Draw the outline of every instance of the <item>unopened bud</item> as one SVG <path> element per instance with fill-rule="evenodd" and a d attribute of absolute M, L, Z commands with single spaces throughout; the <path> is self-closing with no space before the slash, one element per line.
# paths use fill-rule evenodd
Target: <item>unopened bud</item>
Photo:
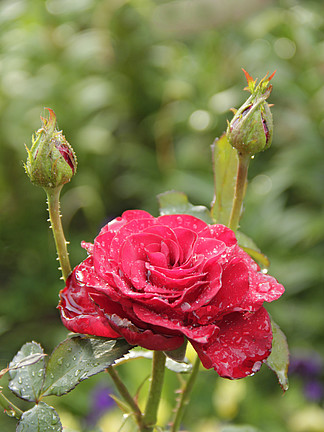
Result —
<path fill-rule="evenodd" d="M 41 117 L 42 126 L 32 137 L 32 145 L 30 149 L 26 148 L 28 155 L 27 161 L 25 165 L 25 170 L 33 184 L 46 188 L 55 188 L 69 182 L 76 171 L 77 166 L 77 162 L 75 154 L 71 146 L 62 133 L 62 131 L 58 131 L 56 127 L 56 117 L 53 110 L 46 108 L 50 114 L 48 119 Z"/>
<path fill-rule="evenodd" d="M 273 86 L 268 83 L 273 78 L 275 71 L 268 79 L 266 75 L 257 85 L 257 80 L 254 80 L 247 72 L 243 70 L 247 79 L 248 85 L 245 89 L 250 91 L 251 95 L 243 105 L 237 110 L 233 110 L 234 116 L 227 129 L 226 134 L 230 144 L 242 154 L 248 154 L 253 155 L 258 152 L 268 149 L 271 145 L 273 132 L 273 122 L 269 104 L 266 101 L 270 94 Z"/>

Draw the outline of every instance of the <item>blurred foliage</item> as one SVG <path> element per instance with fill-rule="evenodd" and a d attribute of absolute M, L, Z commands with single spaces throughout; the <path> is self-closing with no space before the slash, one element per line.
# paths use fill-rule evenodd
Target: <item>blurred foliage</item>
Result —
<path fill-rule="evenodd" d="M 62 209 L 67 238 L 72 241 L 70 249 L 72 266 L 86 257 L 79 245 L 81 240 L 91 241 L 105 222 L 128 208 L 141 208 L 157 214 L 156 195 L 170 189 L 182 190 L 195 205 L 211 205 L 213 189 L 210 143 L 226 129 L 226 119 L 233 117 L 228 108 L 240 106 L 246 95 L 241 91 L 245 84 L 241 66 L 255 78 L 276 70 L 270 102 L 274 104 L 275 133 L 271 149 L 256 156 L 251 166 L 242 231 L 251 237 L 271 260 L 270 272 L 286 286 L 286 296 L 267 308 L 287 335 L 292 352 L 315 350 L 324 357 L 323 333 L 324 325 L 323 303 L 324 203 L 323 187 L 324 181 L 324 6 L 322 1 L 290 0 L 196 0 L 3 0 L 0 4 L 0 278 L 1 283 L 0 330 L 2 339 L 0 357 L 2 368 L 6 365 L 23 343 L 35 339 L 49 351 L 67 334 L 55 309 L 58 291 L 63 287 L 56 268 L 54 244 L 48 227 L 44 192 L 30 184 L 22 169 L 26 156 L 24 142 L 29 145 L 33 131 L 40 127 L 39 114 L 45 115 L 44 107 L 54 108 L 60 126 L 78 155 L 79 173 L 63 190 Z M 235 383 L 218 379 L 212 370 L 200 375 L 184 424 L 192 432 L 216 432 L 229 421 L 239 424 L 249 424 L 265 432 L 299 432 L 324 431 L 323 400 L 308 402 L 297 377 L 291 376 L 291 388 L 283 397 L 273 374 L 264 367 L 256 376 Z M 73 430 L 98 431 L 84 426 L 91 386 L 106 377 L 99 376 L 82 384 L 56 406 L 64 424 Z M 149 360 L 138 360 L 134 365 L 136 372 L 127 365 L 119 370 L 130 382 L 134 392 L 148 374 Z M 161 421 L 165 410 L 172 408 L 177 381 L 168 370 Z M 104 431 L 114 430 L 114 410 L 100 421 Z M 14 422 L 2 414 L 0 425 L 4 432 L 14 431 Z"/>

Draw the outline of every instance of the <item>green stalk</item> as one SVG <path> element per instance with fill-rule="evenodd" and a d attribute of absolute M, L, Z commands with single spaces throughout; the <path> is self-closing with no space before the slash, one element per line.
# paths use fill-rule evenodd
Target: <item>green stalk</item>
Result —
<path fill-rule="evenodd" d="M 152 373 L 150 386 L 149 393 L 143 419 L 144 425 L 143 432 L 152 432 L 157 421 L 157 413 L 161 397 L 164 375 L 166 358 L 165 354 L 161 351 L 154 351 L 153 354 L 152 369 Z"/>
<path fill-rule="evenodd" d="M 130 408 L 131 408 L 140 431 L 144 430 L 143 429 L 143 420 L 141 411 L 137 404 L 133 398 L 130 394 L 127 388 L 124 383 L 123 383 L 116 370 L 112 366 L 106 369 L 112 379 L 118 391 L 125 401 Z"/>
<path fill-rule="evenodd" d="M 60 208 L 60 193 L 63 185 L 53 188 L 44 188 L 47 195 L 48 208 L 51 226 L 55 242 L 58 258 L 60 262 L 60 268 L 62 272 L 62 276 L 65 282 L 71 272 L 71 267 L 68 254 L 67 247 L 68 242 L 66 241 L 61 221 Z"/>
<path fill-rule="evenodd" d="M 14 418 L 20 419 L 23 413 L 20 409 L 13 404 L 5 397 L 1 391 L 0 392 L 0 404 L 6 413 L 11 417 L 16 417 Z"/>
<path fill-rule="evenodd" d="M 176 410 L 175 417 L 171 427 L 170 432 L 178 432 L 182 418 L 186 407 L 189 402 L 191 394 L 198 372 L 200 364 L 200 360 L 198 356 L 197 356 L 188 380 L 185 385 L 181 392 L 181 397 L 178 406 Z"/>
<path fill-rule="evenodd" d="M 229 223 L 228 227 L 234 231 L 238 229 L 242 210 L 243 200 L 245 195 L 247 179 L 248 168 L 251 157 L 249 154 L 242 154 L 238 152 L 238 166 L 236 184 L 235 188 L 235 192 L 232 209 L 231 211 Z"/>

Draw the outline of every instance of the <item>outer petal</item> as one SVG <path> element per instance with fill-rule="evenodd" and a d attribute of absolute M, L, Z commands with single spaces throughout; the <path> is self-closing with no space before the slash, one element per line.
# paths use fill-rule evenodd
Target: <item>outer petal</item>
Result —
<path fill-rule="evenodd" d="M 157 218 L 160 224 L 168 226 L 172 228 L 180 228 L 180 227 L 189 229 L 197 233 L 201 232 L 204 229 L 209 226 L 205 222 L 193 216 L 184 214 L 177 214 L 179 215 L 173 214 L 175 215 L 164 215 Z"/>
<path fill-rule="evenodd" d="M 121 336 L 123 336 L 127 341 L 127 342 L 133 345 L 138 345 L 147 349 L 154 350 L 173 350 L 179 348 L 183 344 L 184 340 L 182 335 L 171 336 L 155 333 L 153 329 L 148 329 L 144 330 L 137 327 L 131 321 L 126 318 L 120 318 L 117 314 L 113 314 L 108 316 L 111 326 L 117 330 Z"/>
<path fill-rule="evenodd" d="M 152 325 L 159 326 L 162 330 L 164 326 L 166 329 L 170 329 L 183 334 L 191 340 L 195 340 L 201 344 L 206 344 L 218 331 L 217 325 L 213 324 L 197 327 L 189 326 L 185 326 L 182 319 L 174 313 L 173 316 L 167 315 L 163 315 L 159 313 L 154 312 L 140 305 L 134 305 L 134 311 L 138 318 L 146 323 Z"/>
<path fill-rule="evenodd" d="M 121 336 L 111 328 L 106 318 L 98 309 L 90 297 L 89 296 L 92 290 L 87 287 L 79 285 L 75 278 L 75 274 L 74 273 L 68 278 L 66 288 L 60 292 L 60 301 L 58 307 L 60 311 L 62 322 L 68 330 L 78 333 L 86 334 L 111 338 L 117 338 Z"/>
<path fill-rule="evenodd" d="M 237 244 L 237 239 L 236 241 L 235 233 L 230 229 L 224 225 L 220 224 L 216 224 L 214 225 L 208 225 L 204 230 L 199 233 L 199 236 L 205 238 L 213 238 L 219 240 L 223 242 L 229 247 Z"/>
<path fill-rule="evenodd" d="M 213 367 L 220 376 L 232 379 L 242 378 L 258 371 L 263 363 L 270 354 L 272 345 L 272 334 L 270 320 L 268 313 L 263 307 L 256 312 L 245 317 L 239 313 L 233 313 L 225 317 L 221 322 L 217 323 L 220 329 L 219 334 L 208 344 L 201 344 L 191 341 L 203 364 L 207 368 Z"/>

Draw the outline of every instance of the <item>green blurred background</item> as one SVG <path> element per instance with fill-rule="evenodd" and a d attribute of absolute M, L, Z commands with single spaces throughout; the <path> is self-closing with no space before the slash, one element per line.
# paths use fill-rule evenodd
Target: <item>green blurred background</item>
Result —
<path fill-rule="evenodd" d="M 48 226 L 44 191 L 30 184 L 24 172 L 25 142 L 29 147 L 32 133 L 41 126 L 39 115 L 45 115 L 44 107 L 54 108 L 59 125 L 77 153 L 79 165 L 77 176 L 63 189 L 62 210 L 67 238 L 71 241 L 70 254 L 73 267 L 86 257 L 79 241 L 92 241 L 103 223 L 127 209 L 140 208 L 158 214 L 156 194 L 172 189 L 184 191 L 194 204 L 210 205 L 213 195 L 210 143 L 226 129 L 226 120 L 231 118 L 230 107 L 239 107 L 248 94 L 241 90 L 246 84 L 241 68 L 245 69 L 256 79 L 276 70 L 271 98 L 275 125 L 273 145 L 269 151 L 257 155 L 251 165 L 242 230 L 253 239 L 271 260 L 270 273 L 286 286 L 285 296 L 267 308 L 287 335 L 294 363 L 299 362 L 290 377 L 290 389 L 284 396 L 273 373 L 264 366 L 256 376 L 235 382 L 219 379 L 214 371 L 201 372 L 183 426 L 190 432 L 218 432 L 226 423 L 249 424 L 263 432 L 324 432 L 323 385 L 324 328 L 323 267 L 324 237 L 324 5 L 322 1 L 290 0 L 174 0 L 3 0 L 0 4 L 0 287 L 0 358 L 3 369 L 25 341 L 37 340 L 48 352 L 68 334 L 60 322 L 56 307 L 62 283 L 59 279 L 52 235 Z M 74 431 L 117 431 L 121 420 L 119 412 L 112 408 L 100 418 L 92 393 L 101 382 L 110 385 L 109 378 L 102 374 L 84 383 L 66 397 L 49 400 L 57 409 L 65 426 Z M 145 359 L 119 368 L 134 392 L 149 372 L 150 364 Z M 173 393 L 179 383 L 175 374 L 168 372 L 160 423 L 167 421 L 166 413 L 174 404 Z M 1 414 L 0 431 L 15 431 L 15 421 Z M 99 420 L 98 426 L 87 420 L 92 411 Z M 29 406 L 17 401 L 24 409 Z"/>

